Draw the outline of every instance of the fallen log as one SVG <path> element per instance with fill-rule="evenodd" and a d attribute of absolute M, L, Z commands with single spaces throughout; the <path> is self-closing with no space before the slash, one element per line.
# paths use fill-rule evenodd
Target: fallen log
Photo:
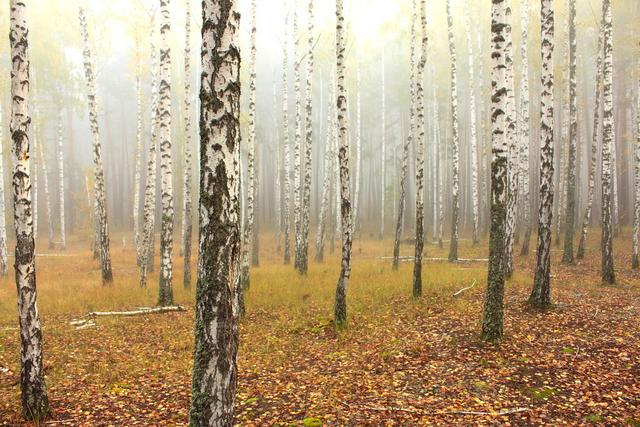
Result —
<path fill-rule="evenodd" d="M 181 312 L 186 310 L 180 306 L 169 306 L 167 307 L 158 307 L 140 308 L 136 310 L 129 311 L 111 312 L 93 312 L 89 313 L 86 317 L 99 317 L 114 316 L 125 317 L 148 314 L 156 314 L 168 312 Z"/>

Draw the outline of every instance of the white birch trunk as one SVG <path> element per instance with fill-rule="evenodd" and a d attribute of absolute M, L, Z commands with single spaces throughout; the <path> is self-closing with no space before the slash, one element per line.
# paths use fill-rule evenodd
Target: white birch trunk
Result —
<path fill-rule="evenodd" d="M 337 328 L 345 328 L 347 324 L 347 311 L 346 296 L 351 269 L 352 235 L 350 186 L 349 167 L 349 144 L 347 134 L 347 104 L 345 80 L 346 69 L 345 56 L 346 45 L 345 40 L 345 24 L 343 0 L 336 0 L 336 51 L 337 109 L 338 155 L 340 174 L 340 207 L 342 227 L 342 245 L 341 268 L 336 290 L 334 321 Z"/>
<path fill-rule="evenodd" d="M 193 200 L 192 191 L 192 178 L 193 174 L 192 167 L 192 113 L 191 104 L 192 100 L 191 85 L 191 0 L 186 0 L 185 6 L 186 10 L 185 25 L 184 80 L 185 78 L 184 99 L 184 130 L 185 134 L 184 151 L 183 195 L 182 236 L 182 245 L 184 261 L 183 282 L 184 288 L 190 288 L 192 279 L 191 268 L 193 216 L 192 211 Z"/>
<path fill-rule="evenodd" d="M 40 164 L 42 169 L 43 177 L 43 181 L 45 200 L 45 206 L 47 215 L 48 235 L 48 248 L 53 249 L 55 245 L 54 244 L 53 215 L 52 214 L 50 192 L 49 190 L 48 173 L 46 158 L 42 148 L 42 143 L 38 147 L 38 152 L 40 159 Z"/>
<path fill-rule="evenodd" d="M 422 261 L 424 246 L 424 175 L 425 153 L 425 107 L 424 74 L 427 58 L 427 34 L 426 1 L 420 0 L 420 15 L 421 45 L 420 58 L 417 69 L 417 74 L 415 83 L 417 107 L 416 106 L 417 118 L 417 139 L 415 147 L 416 153 L 416 215 L 415 244 L 413 279 L 412 291 L 414 299 L 422 296 Z"/>
<path fill-rule="evenodd" d="M 60 214 L 59 218 L 60 222 L 60 235 L 61 241 L 60 245 L 62 250 L 66 249 L 65 213 L 65 196 L 64 173 L 63 129 L 62 122 L 62 112 L 60 111 L 58 119 L 58 172 L 59 194 L 59 210 Z"/>
<path fill-rule="evenodd" d="M 2 142 L 4 141 L 2 122 L 3 114 L 1 104 L 0 107 L 0 276 L 8 276 L 8 255 L 7 242 L 6 219 L 5 193 L 4 172 L 4 159 Z"/>
<path fill-rule="evenodd" d="M 294 3 L 294 19 L 293 26 L 294 48 L 294 84 L 295 106 L 295 130 L 294 149 L 293 153 L 294 157 L 294 180 L 293 184 L 294 198 L 294 221 L 295 243 L 295 250 L 294 267 L 298 269 L 300 259 L 302 239 L 301 237 L 302 229 L 302 214 L 301 210 L 302 196 L 301 180 L 302 154 L 302 125 L 301 102 L 301 85 L 300 68 L 301 60 L 298 60 L 300 34 L 298 24 L 297 0 Z"/>
<path fill-rule="evenodd" d="M 137 263 L 139 264 L 141 259 L 141 244 L 140 221 L 139 211 L 140 203 L 141 174 L 142 164 L 142 100 L 141 75 L 141 67 L 139 62 L 138 66 L 136 80 L 136 93 L 137 115 L 135 163 L 133 206 L 134 247 L 135 245 Z"/>
<path fill-rule="evenodd" d="M 321 202 L 316 241 L 316 253 L 315 258 L 316 262 L 323 262 L 324 258 L 324 242 L 327 226 L 330 202 L 331 185 L 335 159 L 334 145 L 335 143 L 333 130 L 337 124 L 335 118 L 334 104 L 335 94 L 333 79 L 330 84 L 329 95 L 330 102 L 327 112 L 327 131 L 325 148 L 323 185 L 322 189 Z"/>
<path fill-rule="evenodd" d="M 613 45 L 611 0 L 603 0 L 604 51 L 603 62 L 603 103 L 604 107 L 603 116 L 603 132 L 604 136 L 602 148 L 602 220 L 603 226 L 601 247 L 602 251 L 602 283 L 608 285 L 613 285 L 616 281 L 615 276 L 613 254 L 613 241 L 614 225 L 612 215 L 613 211 L 612 202 L 612 189 L 615 178 L 614 168 L 615 160 L 613 147 L 615 146 L 615 136 L 613 96 Z"/>
<path fill-rule="evenodd" d="M 479 213 L 478 190 L 478 155 L 476 115 L 475 74 L 474 64 L 473 45 L 471 35 L 471 21 L 468 3 L 465 8 L 465 18 L 467 41 L 469 53 L 469 83 L 470 87 L 469 96 L 470 116 L 469 127 L 470 125 L 471 173 L 472 223 L 472 240 L 474 245 L 479 244 Z"/>
<path fill-rule="evenodd" d="M 460 167 L 459 160 L 459 133 L 458 110 L 457 71 L 457 63 L 456 50 L 453 29 L 453 18 L 451 10 L 451 0 L 447 0 L 446 4 L 447 12 L 448 34 L 448 41 L 451 64 L 450 76 L 451 92 L 452 137 L 452 212 L 451 235 L 450 250 L 448 260 L 451 262 L 458 260 L 459 208 L 459 171 Z"/>
<path fill-rule="evenodd" d="M 250 23 L 251 33 L 250 37 L 249 84 L 249 116 L 247 134 L 248 155 L 247 162 L 247 218 L 243 232 L 243 239 L 241 261 L 241 285 L 240 292 L 244 292 L 248 288 L 250 280 L 249 275 L 249 253 L 252 245 L 254 220 L 255 181 L 256 127 L 256 35 L 257 31 L 256 24 L 256 0 L 251 0 L 251 14 Z M 244 310 L 243 305 L 240 310 Z"/>
<path fill-rule="evenodd" d="M 314 47 L 314 42 L 313 38 L 314 26 L 313 0 L 309 0 L 308 5 L 307 51 L 306 54 L 306 92 L 305 99 L 306 103 L 305 110 L 304 173 L 304 180 L 302 188 L 301 213 L 301 230 L 299 254 L 297 257 L 297 269 L 300 274 L 306 275 L 308 268 L 308 256 L 310 217 L 311 189 L 312 157 L 313 133 L 312 110 L 314 55 L 313 51 Z"/>
<path fill-rule="evenodd" d="M 95 218 L 96 226 L 98 231 L 97 236 L 98 249 L 100 256 L 103 284 L 110 284 L 113 280 L 109 244 L 109 237 L 106 204 L 106 193 L 104 172 L 102 162 L 102 151 L 99 131 L 95 83 L 87 26 L 87 21 L 84 9 L 80 8 L 79 15 L 82 36 L 84 49 L 83 53 L 85 77 L 87 89 L 88 104 L 91 128 L 93 136 L 93 148 L 95 183 L 94 182 Z"/>
<path fill-rule="evenodd" d="M 239 14 L 235 0 L 224 1 L 204 0 L 203 5 L 202 52 L 200 131 L 200 164 L 199 251 L 195 330 L 195 344 L 190 419 L 190 426 L 228 427 L 234 424 L 234 405 L 237 382 L 238 320 L 239 313 L 238 298 L 240 287 L 240 178 L 239 174 L 240 154 L 240 87 Z"/>
<path fill-rule="evenodd" d="M 505 236 L 507 215 L 508 179 L 508 142 L 506 138 L 508 87 L 506 72 L 508 35 L 506 33 L 510 24 L 507 11 L 509 4 L 504 0 L 493 0 L 491 25 L 492 93 L 491 119 L 492 123 L 492 150 L 493 154 L 491 164 L 491 220 L 487 290 L 484 301 L 482 328 L 482 339 L 486 341 L 499 341 L 503 335 L 503 304 L 505 277 L 504 253 L 506 241 Z"/>
<path fill-rule="evenodd" d="M 636 108 L 636 141 L 634 145 L 634 193 L 635 197 L 634 204 L 634 215 L 632 252 L 632 268 L 637 270 L 640 266 L 639 251 L 640 217 L 640 73 L 638 73 Z M 640 58 L 637 64 L 637 70 L 640 71 Z"/>
<path fill-rule="evenodd" d="M 553 177 L 554 173 L 553 157 L 554 153 L 553 138 L 554 121 L 553 108 L 554 86 L 553 63 L 552 59 L 554 47 L 554 19 L 553 0 L 541 0 L 541 49 L 542 55 L 541 96 L 540 165 L 540 201 L 538 225 L 537 256 L 535 275 L 533 288 L 529 301 L 532 306 L 540 308 L 546 308 L 551 304 L 550 285 L 550 263 L 554 185 Z"/>
<path fill-rule="evenodd" d="M 11 84 L 11 111 L 10 132 L 12 143 L 13 165 L 13 189 L 14 223 L 16 235 L 15 264 L 21 351 L 21 369 L 20 376 L 22 411 L 24 417 L 39 423 L 45 419 L 50 412 L 43 368 L 42 335 L 37 303 L 36 286 L 35 247 L 30 188 L 30 156 L 29 131 L 30 119 L 28 111 L 29 97 L 29 82 L 28 30 L 26 18 L 26 2 L 19 0 L 11 0 L 10 25 Z"/>
<path fill-rule="evenodd" d="M 356 149 L 354 194 L 353 223 L 353 228 L 354 234 L 356 234 L 360 225 L 359 220 L 360 194 L 360 187 L 362 164 L 362 155 L 361 150 L 362 140 L 361 101 L 360 76 L 360 69 L 357 70 L 356 109 Z M 328 128 L 333 129 L 335 125 Z"/>
<path fill-rule="evenodd" d="M 520 167 L 522 211 L 522 223 L 524 230 L 524 237 L 521 251 L 521 255 L 527 255 L 529 252 L 529 248 L 532 230 L 531 221 L 530 173 L 529 161 L 531 140 L 530 135 L 530 106 L 528 45 L 529 7 L 529 0 L 523 0 L 521 4 L 521 76 L 520 96 L 521 98 L 520 107 L 520 133 L 519 137 L 520 145 Z"/>
<path fill-rule="evenodd" d="M 289 264 L 291 256 L 290 242 L 291 204 L 291 151 L 289 135 L 289 128 L 288 124 L 289 120 L 288 89 L 288 49 L 289 45 L 288 36 L 288 11 L 285 15 L 284 26 L 283 47 L 282 92 L 283 135 L 284 157 L 284 213 L 283 217 L 284 221 L 284 264 Z M 287 0 L 285 0 L 285 8 L 287 4 Z"/>

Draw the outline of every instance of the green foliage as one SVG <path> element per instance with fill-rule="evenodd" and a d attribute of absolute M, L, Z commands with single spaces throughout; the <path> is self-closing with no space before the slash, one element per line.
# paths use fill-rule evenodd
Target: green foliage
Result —
<path fill-rule="evenodd" d="M 322 427 L 323 423 L 322 422 L 319 418 L 309 417 L 310 418 L 305 418 L 303 421 L 303 426 L 306 427 Z"/>

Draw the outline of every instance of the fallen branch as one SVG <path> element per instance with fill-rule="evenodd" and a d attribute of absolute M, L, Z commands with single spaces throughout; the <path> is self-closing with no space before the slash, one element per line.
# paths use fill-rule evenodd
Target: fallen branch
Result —
<path fill-rule="evenodd" d="M 454 293 L 453 295 L 454 299 L 456 297 L 465 291 L 474 288 L 477 283 L 475 279 L 474 278 L 472 285 L 461 289 Z"/>
<path fill-rule="evenodd" d="M 494 416 L 501 416 L 530 411 L 530 408 L 521 407 L 512 409 L 504 410 L 497 412 L 473 411 L 466 410 L 452 411 L 448 411 L 434 412 L 435 415 L 441 414 L 443 415 L 447 414 L 470 415 L 479 415 L 483 416 L 487 415 Z"/>
<path fill-rule="evenodd" d="M 89 313 L 86 317 L 97 317 L 116 316 L 125 317 L 148 314 L 155 314 L 169 312 L 181 312 L 186 310 L 180 306 L 169 306 L 166 307 L 141 308 L 137 310 L 130 311 L 112 312 L 93 312 Z"/>

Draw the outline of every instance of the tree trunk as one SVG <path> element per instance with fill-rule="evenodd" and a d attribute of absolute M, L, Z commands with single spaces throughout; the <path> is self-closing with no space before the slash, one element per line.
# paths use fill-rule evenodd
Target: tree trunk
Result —
<path fill-rule="evenodd" d="M 602 221 L 603 226 L 602 237 L 602 282 L 606 285 L 612 285 L 616 283 L 615 276 L 613 254 L 613 233 L 612 206 L 612 189 L 615 176 L 612 171 L 615 158 L 612 159 L 613 146 L 615 142 L 615 137 L 613 95 L 613 46 L 611 0 L 603 0 L 604 51 L 603 62 L 603 102 L 604 106 L 603 117 L 603 132 L 604 136 L 602 148 Z"/>
<path fill-rule="evenodd" d="M 412 0 L 412 18 L 411 29 L 410 52 L 410 85 L 409 89 L 410 95 L 410 129 L 403 143 L 403 150 L 402 167 L 400 183 L 400 198 L 398 202 L 398 211 L 395 230 L 393 260 L 393 269 L 397 270 L 399 266 L 400 244 L 406 200 L 406 192 L 408 172 L 409 150 L 414 136 L 416 107 L 416 66 L 415 61 L 416 39 L 416 22 L 418 18 L 418 10 L 416 0 Z"/>
<path fill-rule="evenodd" d="M 470 128 L 471 170 L 471 185 L 472 207 L 472 239 L 473 245 L 479 244 L 479 212 L 478 189 L 478 155 L 476 115 L 475 75 L 473 49 L 471 34 L 471 21 L 468 3 L 465 9 L 465 18 L 467 41 L 469 52 L 469 85 L 470 83 L 469 96 L 470 120 L 469 124 Z"/>
<path fill-rule="evenodd" d="M 185 84 L 184 115 L 184 130 L 185 134 L 184 151 L 183 192 L 182 243 L 184 260 L 183 285 L 185 289 L 190 288 L 192 279 L 191 268 L 192 240 L 193 219 L 192 208 L 193 201 L 192 192 L 192 143 L 191 114 L 192 116 L 191 103 L 192 96 L 191 89 L 191 47 L 190 43 L 191 37 L 191 4 L 190 0 L 186 0 L 185 7 L 186 11 L 185 32 L 185 54 L 184 73 Z"/>
<path fill-rule="evenodd" d="M 32 193 L 33 201 L 32 205 L 33 213 L 33 234 L 35 243 L 37 243 L 38 231 L 38 155 L 37 151 L 38 141 L 38 114 L 37 109 L 34 108 L 35 119 L 33 122 L 33 128 L 32 132 L 33 140 L 32 148 L 33 162 L 33 167 Z M 99 254 L 98 245 L 96 245 L 94 251 L 94 258 L 97 259 L 96 254 Z M 95 240 L 96 244 L 99 240 L 99 235 L 95 234 Z M 97 225 L 95 230 L 98 231 Z"/>
<path fill-rule="evenodd" d="M 284 23 L 283 50 L 282 90 L 283 128 L 284 164 L 284 264 L 288 264 L 291 262 L 290 245 L 290 222 L 291 217 L 290 212 L 291 198 L 291 150 L 289 138 L 289 132 L 288 121 L 289 123 L 288 111 L 289 107 L 288 102 L 288 47 L 288 13 L 286 13 Z"/>
<path fill-rule="evenodd" d="M 51 205 L 51 201 L 49 189 L 48 174 L 47 164 L 45 155 L 42 148 L 42 143 L 38 147 L 38 153 L 41 160 L 40 164 L 41 164 L 43 176 L 43 182 L 45 198 L 45 205 L 47 214 L 48 236 L 48 248 L 51 249 L 55 248 L 54 242 L 53 219 Z"/>
<path fill-rule="evenodd" d="M 448 34 L 448 40 L 451 63 L 450 79 L 451 87 L 451 104 L 452 126 L 452 208 L 451 241 L 450 243 L 449 262 L 455 262 L 458 258 L 459 210 L 459 142 L 458 104 L 457 81 L 457 65 L 456 50 L 453 29 L 453 18 L 451 10 L 451 0 L 447 0 L 446 6 L 447 10 Z"/>
<path fill-rule="evenodd" d="M 424 82 L 424 73 L 427 57 L 427 48 L 426 1 L 420 0 L 420 12 L 421 46 L 420 59 L 418 64 L 416 82 L 417 120 L 416 163 L 416 216 L 415 247 L 413 279 L 413 298 L 419 298 L 422 294 L 422 259 L 424 247 L 424 175 L 425 153 L 425 105 Z"/>
<path fill-rule="evenodd" d="M 353 228 L 354 234 L 357 234 L 360 225 L 359 220 L 360 179 L 362 166 L 362 148 L 361 150 L 362 140 L 361 101 L 360 76 L 359 68 L 357 71 L 357 81 L 356 108 L 357 112 L 356 117 L 356 150 L 354 195 L 353 222 Z M 329 127 L 329 129 L 335 129 L 335 124 Z"/>
<path fill-rule="evenodd" d="M 21 371 L 20 375 L 22 410 L 24 418 L 39 423 L 45 419 L 50 412 L 43 368 L 42 338 L 41 328 L 36 299 L 36 280 L 34 231 L 32 219 L 30 185 L 30 162 L 29 131 L 30 119 L 28 111 L 29 95 L 29 81 L 28 32 L 25 1 L 11 0 L 10 25 L 10 40 L 12 64 L 11 73 L 11 95 L 12 103 L 10 127 L 13 156 L 13 181 L 14 226 L 16 234 L 15 267 L 21 350 Z"/>
<path fill-rule="evenodd" d="M 162 210 L 162 216 L 160 246 L 161 261 L 160 270 L 158 306 L 174 306 L 172 285 L 173 271 L 172 255 L 173 251 L 173 231 L 174 217 L 172 171 L 171 107 L 171 62 L 169 40 L 170 27 L 169 0 L 160 0 L 160 7 L 161 21 L 160 32 L 161 36 L 160 55 L 159 115 L 159 131 L 161 186 Z"/>
<path fill-rule="evenodd" d="M 294 7 L 294 20 L 293 25 L 294 47 L 294 84 L 295 106 L 294 165 L 294 180 L 293 184 L 294 202 L 294 219 L 295 247 L 294 266 L 299 272 L 299 264 L 301 256 L 301 250 L 302 240 L 301 236 L 302 230 L 302 214 L 301 210 L 302 196 L 301 179 L 302 157 L 302 125 L 301 102 L 301 87 L 300 66 L 301 62 L 297 58 L 299 51 L 299 40 L 301 36 L 298 25 L 298 18 L 297 7 Z"/>
<path fill-rule="evenodd" d="M 156 205 L 157 179 L 157 142 L 158 108 L 158 85 L 157 76 L 158 64 L 155 44 L 153 42 L 154 31 L 152 31 L 152 40 L 150 48 L 151 56 L 151 133 L 148 150 L 147 161 L 147 169 L 143 210 L 143 226 L 141 260 L 140 264 L 141 270 L 140 287 L 146 287 L 147 283 L 147 274 L 153 266 Z M 152 28 L 155 28 L 155 22 L 152 20 Z"/>
<path fill-rule="evenodd" d="M 381 74 L 382 78 L 381 85 L 381 165 L 380 169 L 381 173 L 381 191 L 380 220 L 380 227 L 379 238 L 381 241 L 384 237 L 385 225 L 385 208 L 386 202 L 385 198 L 386 194 L 386 117 L 386 97 L 385 60 L 384 45 L 383 47 L 381 65 Z"/>
<path fill-rule="evenodd" d="M 136 79 L 137 118 L 136 139 L 134 187 L 133 208 L 134 242 L 136 253 L 136 261 L 140 266 L 142 255 L 141 256 L 142 246 L 140 228 L 140 217 L 139 213 L 140 201 L 141 173 L 142 165 L 142 153 L 143 149 L 142 142 L 142 99 L 141 76 L 141 61 L 139 61 Z"/>
<path fill-rule="evenodd" d="M 599 140 L 601 136 L 600 122 L 601 118 L 602 95 L 601 91 L 602 83 L 603 53 L 602 49 L 604 34 L 604 22 L 601 20 L 599 32 L 596 66 L 594 118 L 593 123 L 591 149 L 591 158 L 589 172 L 588 193 L 587 204 L 582 225 L 580 238 L 576 257 L 583 260 L 585 251 L 587 233 L 591 219 L 593 202 L 595 194 L 595 184 L 596 166 Z"/>
<path fill-rule="evenodd" d="M 6 219 L 5 193 L 4 172 L 4 160 L 3 149 L 1 141 L 4 141 L 2 122 L 0 120 L 0 276 L 8 276 L 8 255 L 7 242 Z M 0 117 L 3 117 L 1 104 L 0 106 Z"/>
<path fill-rule="evenodd" d="M 324 242 L 328 221 L 327 221 L 330 208 L 331 179 L 334 168 L 335 156 L 334 148 L 335 144 L 335 133 L 333 130 L 337 125 L 335 118 L 334 104 L 332 99 L 335 99 L 334 81 L 331 81 L 329 92 L 331 100 L 327 112 L 327 131 L 324 162 L 324 172 L 320 211 L 316 241 L 316 249 L 315 262 L 324 262 Z"/>
<path fill-rule="evenodd" d="M 634 192 L 635 196 L 634 205 L 634 223 L 633 234 L 632 257 L 632 268 L 637 270 L 640 266 L 639 251 L 640 217 L 640 73 L 638 76 L 638 90 L 636 115 L 637 127 L 636 142 L 634 148 Z M 637 69 L 640 70 L 640 61 L 639 59 Z"/>
<path fill-rule="evenodd" d="M 61 242 L 61 249 L 66 250 L 65 214 L 65 196 L 64 173 L 64 163 L 63 140 L 62 114 L 62 110 L 60 109 L 58 120 L 58 169 L 59 191 L 60 232 Z"/>
<path fill-rule="evenodd" d="M 505 238 L 507 210 L 507 201 L 508 147 L 506 138 L 507 94 L 506 64 L 507 60 L 507 28 L 511 24 L 508 20 L 507 10 L 510 6 L 508 0 L 494 0 L 492 4 L 492 33 L 491 37 L 492 57 L 492 107 L 491 111 L 492 125 L 492 149 L 493 153 L 491 165 L 491 219 L 487 289 L 484 303 L 482 327 L 482 339 L 486 341 L 499 341 L 503 335 L 503 305 L 505 274 Z"/>
<path fill-rule="evenodd" d="M 349 143 L 347 135 L 347 104 L 345 80 L 345 20 L 343 12 L 343 0 L 336 0 L 336 61 L 337 91 L 338 127 L 338 153 L 340 176 L 340 208 L 342 227 L 342 246 L 341 269 L 337 285 L 335 302 L 334 321 L 337 328 L 345 328 L 347 324 L 347 314 L 346 295 L 351 269 L 352 236 L 351 217 L 350 182 L 349 171 Z"/>
<path fill-rule="evenodd" d="M 249 70 L 250 74 L 249 81 L 249 117 L 247 133 L 248 156 L 247 161 L 247 181 L 248 185 L 247 196 L 247 218 L 243 232 L 243 239 L 241 261 L 241 265 L 240 292 L 244 293 L 249 286 L 250 279 L 249 274 L 249 252 L 252 245 L 254 220 L 254 204 L 256 173 L 255 175 L 256 133 L 256 31 L 256 0 L 251 0 L 251 20 L 250 51 Z"/>
<path fill-rule="evenodd" d="M 240 170 L 240 57 L 238 36 L 240 16 L 235 0 L 216 3 L 208 1 L 203 3 L 202 54 L 200 129 L 200 151 L 203 155 L 200 160 L 200 221 L 198 275 L 196 300 L 195 343 L 190 421 L 192 427 L 210 426 L 231 427 L 234 421 L 234 405 L 237 377 L 238 326 L 240 279 Z"/>
<path fill-rule="evenodd" d="M 102 159 L 102 150 L 99 131 L 97 107 L 95 82 L 87 29 L 87 22 L 84 9 L 80 7 L 79 16 L 84 48 L 83 54 L 85 75 L 87 90 L 90 123 L 93 136 L 93 148 L 95 183 L 94 181 L 95 219 L 97 230 L 98 249 L 100 256 L 102 279 L 104 285 L 110 284 L 113 280 L 109 244 L 109 237 L 106 204 L 106 195 L 105 180 Z"/>
<path fill-rule="evenodd" d="M 504 272 L 506 277 L 510 278 L 513 273 L 513 251 L 515 236 L 515 228 L 517 204 L 518 176 L 519 161 L 518 152 L 518 142 L 515 95 L 514 59 L 512 29 L 512 17 L 511 0 L 505 0 L 505 10 L 507 26 L 504 30 L 505 39 L 505 70 L 506 88 L 507 92 L 506 97 L 506 110 L 505 119 L 506 131 L 505 135 L 508 148 L 507 199 L 507 213 L 505 235 L 505 259 Z"/>
<path fill-rule="evenodd" d="M 575 223 L 576 197 L 577 151 L 577 133 L 578 129 L 577 118 L 577 94 L 576 89 L 577 85 L 576 74 L 577 45 L 576 36 L 576 0 L 569 0 L 570 17 L 569 30 L 570 34 L 569 73 L 570 118 L 569 129 L 569 144 L 567 172 L 567 185 L 565 221 L 565 234 L 563 258 L 562 259 L 563 263 L 574 264 L 573 242 Z"/>
<path fill-rule="evenodd" d="M 529 0 L 523 0 L 521 7 L 521 70 L 520 137 L 520 166 L 522 199 L 522 225 L 524 229 L 524 235 L 521 253 L 522 257 L 528 255 L 532 231 L 531 220 L 530 172 L 530 146 L 531 142 L 530 133 L 530 105 L 528 47 L 529 5 Z"/>
<path fill-rule="evenodd" d="M 554 119 L 553 112 L 554 83 L 552 58 L 554 47 L 554 13 L 552 0 L 541 0 L 541 27 L 542 37 L 541 41 L 542 61 L 541 86 L 541 141 L 540 164 L 540 200 L 537 248 L 537 261 L 533 289 L 528 303 L 538 308 L 546 308 L 551 304 L 550 285 L 550 263 L 553 199 L 554 195 L 553 186 L 554 167 L 553 162 L 554 151 L 553 140 Z"/>

